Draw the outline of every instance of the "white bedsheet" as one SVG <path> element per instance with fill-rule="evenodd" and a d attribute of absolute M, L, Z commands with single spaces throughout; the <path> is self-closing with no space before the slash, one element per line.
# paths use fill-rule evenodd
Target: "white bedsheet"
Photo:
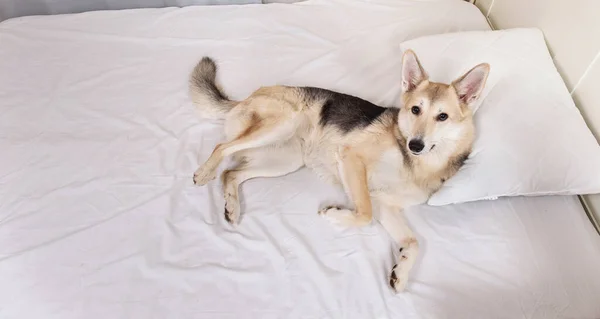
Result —
<path fill-rule="evenodd" d="M 487 29 L 484 19 L 475 7 L 460 1 L 312 1 L 295 5 L 156 9 L 17 19 L 0 25 L 0 319 L 214 318 L 599 318 L 597 297 L 600 292 L 600 241 L 574 197 L 511 199 L 443 207 L 417 207 L 407 214 L 421 241 L 422 253 L 405 294 L 392 295 L 385 280 L 392 263 L 390 241 L 378 225 L 357 229 L 336 229 L 315 214 L 320 204 L 343 201 L 343 195 L 303 170 L 283 178 L 254 180 L 243 185 L 243 218 L 236 230 L 223 220 L 223 202 L 218 181 L 205 187 L 192 186 L 192 172 L 222 138 L 220 124 L 197 120 L 187 93 L 187 74 L 202 55 L 212 55 L 220 64 L 222 85 L 234 98 L 242 98 L 260 85 L 281 84 L 320 86 L 353 93 L 379 103 L 395 103 L 400 92 L 398 43 L 414 36 L 449 31 Z"/>

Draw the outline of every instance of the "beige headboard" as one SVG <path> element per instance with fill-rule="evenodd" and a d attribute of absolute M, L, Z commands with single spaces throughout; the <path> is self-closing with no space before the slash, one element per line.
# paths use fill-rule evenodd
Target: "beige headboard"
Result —
<path fill-rule="evenodd" d="M 473 0 L 487 18 L 494 29 L 505 29 L 517 27 L 536 27 L 542 30 L 544 34 L 555 63 L 588 125 L 600 142 L 600 0 Z M 583 197 L 588 210 L 595 215 L 596 221 L 600 221 L 600 195 Z"/>

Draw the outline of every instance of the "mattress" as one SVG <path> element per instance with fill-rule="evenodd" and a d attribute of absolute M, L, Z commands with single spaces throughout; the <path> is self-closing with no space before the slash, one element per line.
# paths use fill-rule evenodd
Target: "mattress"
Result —
<path fill-rule="evenodd" d="M 528 318 L 599 318 L 597 297 L 600 292 L 600 241 L 575 197 L 515 198 L 442 207 L 418 206 L 406 212 L 423 248 L 405 293 L 395 296 L 387 286 L 387 272 L 393 263 L 391 241 L 378 224 L 356 229 L 335 228 L 315 213 L 323 204 L 345 202 L 342 192 L 303 170 L 281 178 L 252 180 L 242 185 L 242 222 L 235 229 L 223 220 L 223 199 L 218 181 L 203 187 L 194 187 L 191 174 L 223 138 L 222 123 L 199 120 L 187 94 L 187 76 L 200 57 L 207 54 L 218 60 L 222 87 L 234 98 L 242 98 L 261 85 L 279 84 L 319 86 L 358 95 L 380 104 L 397 104 L 400 87 L 400 58 L 397 45 L 405 39 L 436 33 L 489 28 L 476 7 L 460 1 L 316 1 L 287 5 L 197 7 L 98 12 L 73 15 L 20 18 L 0 23 L 0 248 L 0 318 L 63 318 Z"/>

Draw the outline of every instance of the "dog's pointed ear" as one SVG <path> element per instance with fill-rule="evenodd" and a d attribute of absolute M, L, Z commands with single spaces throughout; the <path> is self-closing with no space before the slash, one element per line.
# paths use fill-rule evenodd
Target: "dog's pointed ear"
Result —
<path fill-rule="evenodd" d="M 474 102 L 478 100 L 484 87 L 491 67 L 487 63 L 483 63 L 476 66 L 459 78 L 451 83 L 456 91 L 460 100 L 469 107 L 473 105 Z"/>
<path fill-rule="evenodd" d="M 402 88 L 403 92 L 409 92 L 413 90 L 423 81 L 428 79 L 428 75 L 422 67 L 415 53 L 411 50 L 407 50 L 403 55 L 402 62 Z"/>

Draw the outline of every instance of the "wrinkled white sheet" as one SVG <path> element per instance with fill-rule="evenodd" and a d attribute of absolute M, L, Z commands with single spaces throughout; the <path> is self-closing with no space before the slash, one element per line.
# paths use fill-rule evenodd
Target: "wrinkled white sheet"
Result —
<path fill-rule="evenodd" d="M 252 180 L 243 186 L 243 219 L 235 230 L 222 219 L 223 202 L 218 181 L 205 187 L 192 186 L 192 173 L 222 137 L 220 124 L 197 120 L 187 93 L 187 74 L 202 55 L 212 55 L 220 64 L 222 85 L 234 98 L 242 98 L 259 86 L 277 83 L 320 86 L 353 93 L 379 103 L 395 103 L 399 90 L 399 42 L 416 36 L 448 31 L 488 29 L 484 19 L 475 7 L 461 1 L 312 1 L 296 5 L 283 5 L 142 10 L 16 19 L 0 25 L 0 319 L 229 318 L 599 318 L 597 297 L 600 292 L 600 242 L 575 197 L 519 198 L 442 207 L 417 207 L 407 213 L 423 249 L 405 294 L 392 295 L 385 280 L 392 265 L 390 240 L 378 225 L 347 230 L 335 228 L 316 215 L 320 204 L 343 201 L 343 195 L 303 170 L 282 178 Z"/>

